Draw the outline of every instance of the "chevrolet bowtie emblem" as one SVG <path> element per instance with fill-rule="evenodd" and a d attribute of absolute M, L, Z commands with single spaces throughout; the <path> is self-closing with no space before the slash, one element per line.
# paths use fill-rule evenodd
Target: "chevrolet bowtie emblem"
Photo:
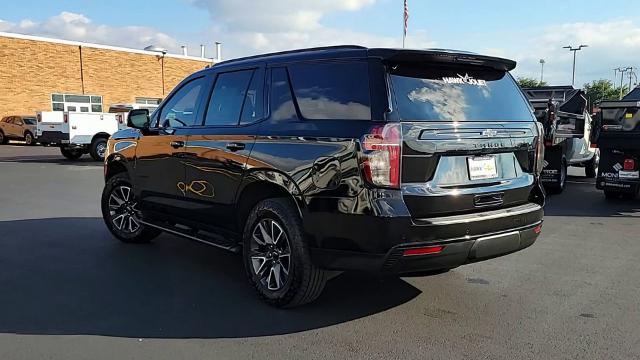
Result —
<path fill-rule="evenodd" d="M 487 129 L 483 131 L 482 134 L 483 137 L 493 137 L 497 136 L 498 132 L 495 130 L 491 129 Z"/>

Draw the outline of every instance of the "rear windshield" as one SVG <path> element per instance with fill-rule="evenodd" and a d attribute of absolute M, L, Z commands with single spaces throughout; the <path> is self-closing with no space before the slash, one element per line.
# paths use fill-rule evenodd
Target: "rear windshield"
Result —
<path fill-rule="evenodd" d="M 622 131 L 640 131 L 640 109 L 636 108 L 601 108 L 603 124 L 608 125 L 622 125 Z"/>
<path fill-rule="evenodd" d="M 397 110 L 402 119 L 414 121 L 534 121 L 531 109 L 514 80 L 509 74 L 503 71 L 484 69 L 472 69 L 468 68 L 404 65 L 400 64 L 391 68 L 391 79 L 396 100 Z"/>

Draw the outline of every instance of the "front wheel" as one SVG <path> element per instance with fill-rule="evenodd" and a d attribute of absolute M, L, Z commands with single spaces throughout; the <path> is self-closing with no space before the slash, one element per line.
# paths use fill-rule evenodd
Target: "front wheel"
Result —
<path fill-rule="evenodd" d="M 70 160 L 76 160 L 80 158 L 83 154 L 82 150 L 76 149 L 62 148 L 61 146 L 60 150 L 62 155 L 66 158 Z"/>
<path fill-rule="evenodd" d="M 127 175 L 123 173 L 114 176 L 107 181 L 103 190 L 101 201 L 101 208 L 104 222 L 112 234 L 118 239 L 124 242 L 131 243 L 145 243 L 150 241 L 159 235 L 160 231 L 154 228 L 149 227 L 141 223 L 137 207 L 138 202 L 133 193 L 131 184 Z"/>
<path fill-rule="evenodd" d="M 261 298 L 269 304 L 278 307 L 293 307 L 302 305 L 313 301 L 319 297 L 327 280 L 327 272 L 318 268 L 311 263 L 308 247 L 304 238 L 301 221 L 292 201 L 284 199 L 268 199 L 260 202 L 253 208 L 245 225 L 243 253 L 246 274 L 249 280 Z"/>

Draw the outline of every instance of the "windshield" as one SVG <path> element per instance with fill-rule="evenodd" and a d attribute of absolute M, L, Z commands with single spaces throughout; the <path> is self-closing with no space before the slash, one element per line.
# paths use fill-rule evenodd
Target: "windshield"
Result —
<path fill-rule="evenodd" d="M 404 65 L 400 64 L 391 69 L 391 80 L 399 114 L 402 119 L 416 121 L 534 121 L 531 109 L 511 76 L 507 72 L 485 69 L 475 69 L 456 67 L 448 67 Z"/>

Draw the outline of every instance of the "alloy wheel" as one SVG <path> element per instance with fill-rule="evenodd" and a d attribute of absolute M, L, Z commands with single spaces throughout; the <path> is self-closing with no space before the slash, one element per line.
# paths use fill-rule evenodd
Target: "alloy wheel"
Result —
<path fill-rule="evenodd" d="M 255 226 L 252 232 L 250 255 L 251 264 L 254 275 L 258 278 L 259 282 L 269 290 L 274 291 L 280 290 L 286 285 L 291 268 L 291 250 L 288 237 L 282 226 L 274 220 L 269 218 L 266 218 L 259 221 Z"/>
<path fill-rule="evenodd" d="M 96 147 L 96 152 L 100 158 L 104 158 L 105 153 L 106 149 L 106 144 L 104 143 L 99 143 Z"/>
<path fill-rule="evenodd" d="M 31 145 L 33 141 L 32 135 L 28 133 L 25 136 L 25 144 L 27 145 Z"/>
<path fill-rule="evenodd" d="M 114 188 L 110 194 L 108 203 L 110 220 L 117 230 L 126 233 L 135 233 L 140 227 L 140 223 L 137 214 L 136 206 L 137 206 L 130 187 L 126 185 L 121 185 Z"/>

